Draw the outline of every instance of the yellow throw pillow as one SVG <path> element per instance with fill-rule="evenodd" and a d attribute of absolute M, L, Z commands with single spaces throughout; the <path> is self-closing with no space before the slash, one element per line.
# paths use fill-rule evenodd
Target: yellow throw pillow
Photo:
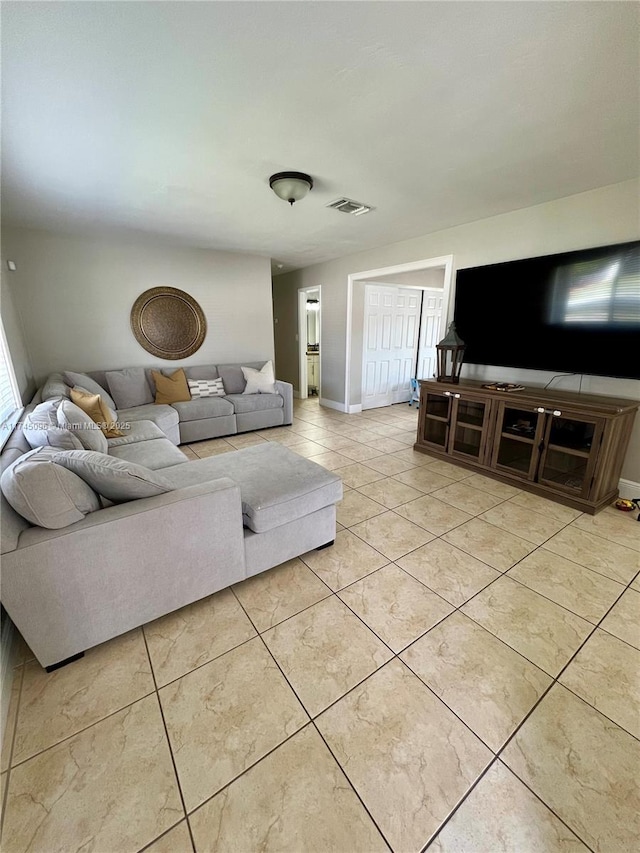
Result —
<path fill-rule="evenodd" d="M 75 387 L 70 391 L 71 401 L 90 417 L 93 421 L 99 425 L 101 430 L 106 438 L 113 438 L 123 436 L 124 433 L 116 427 L 117 414 L 107 405 L 100 395 L 90 393 L 81 389 Z"/>
<path fill-rule="evenodd" d="M 189 401 L 191 397 L 186 376 L 183 369 L 177 369 L 171 376 L 167 376 L 157 371 L 151 371 L 156 388 L 155 404 L 168 404 Z"/>

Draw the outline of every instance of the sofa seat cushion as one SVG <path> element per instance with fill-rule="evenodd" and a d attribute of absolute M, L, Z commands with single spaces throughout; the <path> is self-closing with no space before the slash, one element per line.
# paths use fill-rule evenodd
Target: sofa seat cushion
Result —
<path fill-rule="evenodd" d="M 111 449 L 116 447 L 150 440 L 167 438 L 162 431 L 154 422 L 142 420 L 144 421 L 131 421 L 128 427 L 121 436 L 108 439 L 108 452 L 111 453 Z"/>
<path fill-rule="evenodd" d="M 234 407 L 226 398 L 220 397 L 205 397 L 201 398 L 194 398 L 186 402 L 177 402 L 172 404 L 172 406 L 178 414 L 181 422 L 219 417 L 220 416 L 234 415 Z"/>
<path fill-rule="evenodd" d="M 280 394 L 260 393 L 254 394 L 236 394 L 226 395 L 225 400 L 229 401 L 232 405 L 236 414 L 242 414 L 265 410 L 282 408 L 284 403 L 282 396 Z"/>
<path fill-rule="evenodd" d="M 118 422 L 125 422 L 150 421 L 158 426 L 165 436 L 169 434 L 174 428 L 178 426 L 179 420 L 178 412 L 171 405 L 164 405 L 148 404 L 146 405 L 126 409 L 118 410 Z"/>
<path fill-rule="evenodd" d="M 168 438 L 158 438 L 110 448 L 109 455 L 120 459 L 132 462 L 153 470 L 159 470 L 185 462 L 185 456 Z"/>
<path fill-rule="evenodd" d="M 305 516 L 317 510 L 341 500 L 343 491 L 342 481 L 336 474 L 274 442 L 189 462 L 162 473 L 175 489 L 198 484 L 222 477 L 228 477 L 240 486 L 244 525 L 258 534 Z"/>

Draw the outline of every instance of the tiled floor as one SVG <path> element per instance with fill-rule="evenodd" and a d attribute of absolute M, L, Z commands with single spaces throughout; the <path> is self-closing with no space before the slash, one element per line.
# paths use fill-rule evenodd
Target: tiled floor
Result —
<path fill-rule="evenodd" d="M 297 404 L 294 426 L 195 444 L 183 450 L 189 458 L 205 457 L 263 441 L 278 441 L 342 475 L 346 494 L 338 509 L 339 530 L 334 548 L 309 553 L 88 652 L 85 658 L 48 676 L 26 650 L 16 671 L 2 762 L 3 853 L 137 853 L 217 853 L 422 851 L 437 853 L 549 853 L 553 851 L 635 852 L 640 834 L 640 528 L 633 515 L 607 509 L 594 518 L 413 451 L 417 410 L 404 405 L 347 416 L 306 401 Z"/>

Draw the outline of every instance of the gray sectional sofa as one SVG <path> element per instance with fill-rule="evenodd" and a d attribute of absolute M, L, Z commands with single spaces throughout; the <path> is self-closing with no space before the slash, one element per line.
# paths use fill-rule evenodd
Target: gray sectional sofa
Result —
<path fill-rule="evenodd" d="M 203 437 L 246 429 L 249 423 L 260 426 L 286 422 L 287 406 L 285 388 L 281 406 L 248 412 L 238 411 L 233 393 L 229 395 L 234 414 L 184 418 L 178 408 L 156 407 L 155 420 L 144 419 L 141 412 L 118 412 L 132 424 L 124 436 L 107 439 L 106 453 L 42 447 L 32 450 L 20 425 L 13 431 L 0 456 L 2 472 L 2 604 L 41 664 L 50 669 L 107 640 L 308 551 L 334 542 L 337 503 L 342 498 L 342 482 L 335 474 L 273 442 L 190 462 L 175 445 L 183 435 Z M 88 458 L 110 465 L 120 465 L 125 476 L 160 482 L 160 494 L 115 503 L 66 468 L 71 458 Z M 18 482 L 18 471 L 36 478 L 32 506 Z M 24 413 L 31 413 L 59 379 L 50 377 Z M 73 502 L 76 485 L 89 495 L 89 506 Z M 217 426 L 217 417 L 224 419 L 224 426 Z"/>
<path fill-rule="evenodd" d="M 119 407 L 115 396 L 112 401 L 121 421 L 152 421 L 176 445 L 266 428 L 291 424 L 293 420 L 293 388 L 291 384 L 276 379 L 274 394 L 243 394 L 246 384 L 242 370 L 242 366 L 261 369 L 266 362 L 247 362 L 240 364 L 206 365 L 186 367 L 185 372 L 188 379 L 212 380 L 222 378 L 226 392 L 225 396 L 200 398 L 168 405 L 158 405 L 153 402 L 155 391 L 151 367 L 143 370 L 148 387 L 139 390 L 139 402 L 132 406 Z M 71 386 L 63 373 L 52 373 L 43 384 L 40 397 L 44 401 L 62 396 L 69 397 Z M 89 371 L 85 374 L 111 394 L 108 375 L 111 371 Z M 169 375 L 177 368 L 158 367 L 157 370 Z"/>

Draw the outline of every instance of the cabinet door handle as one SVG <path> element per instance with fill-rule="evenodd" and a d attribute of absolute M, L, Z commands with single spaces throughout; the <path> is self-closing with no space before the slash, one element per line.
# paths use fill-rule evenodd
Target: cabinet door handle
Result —
<path fill-rule="evenodd" d="M 543 407 L 538 407 L 534 410 L 538 413 L 550 414 L 554 416 L 558 417 L 562 415 L 562 410 L 556 410 L 546 409 Z"/>
<path fill-rule="evenodd" d="M 453 394 L 454 398 L 458 398 L 457 399 L 461 397 L 460 393 L 455 393 Z"/>
<path fill-rule="evenodd" d="M 445 391 L 444 390 L 443 395 L 448 397 L 451 396 L 451 392 L 447 391 Z"/>
<path fill-rule="evenodd" d="M 544 407 L 536 407 L 535 411 L 538 413 L 544 413 L 545 411 Z"/>

